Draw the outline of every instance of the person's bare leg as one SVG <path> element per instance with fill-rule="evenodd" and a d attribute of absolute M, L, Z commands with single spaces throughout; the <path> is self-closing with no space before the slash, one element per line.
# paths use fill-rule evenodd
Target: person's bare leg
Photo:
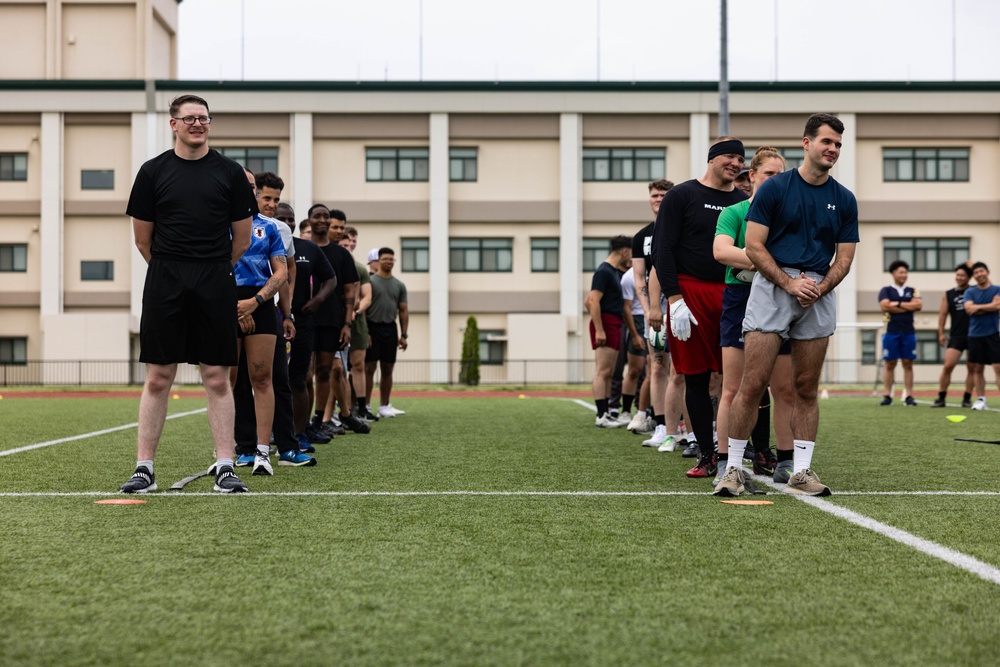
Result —
<path fill-rule="evenodd" d="M 340 415 L 343 417 L 349 415 L 351 406 L 350 401 L 350 391 L 346 372 L 343 366 L 343 362 L 339 356 L 334 359 L 333 371 L 331 381 L 331 388 L 336 396 L 340 409 Z M 333 407 L 331 403 L 330 407 L 332 415 Z"/>
<path fill-rule="evenodd" d="M 961 356 L 961 351 L 953 348 L 946 348 L 944 358 L 944 364 L 939 379 L 939 392 L 947 392 L 950 384 L 953 372 L 956 367 Z M 966 390 L 969 391 L 968 385 Z"/>
<path fill-rule="evenodd" d="M 907 397 L 912 397 L 913 395 L 914 374 L 913 365 L 913 361 L 908 359 L 901 360 L 903 368 L 904 383 L 904 387 Z"/>
<path fill-rule="evenodd" d="M 720 454 L 728 454 L 729 448 L 728 442 L 729 432 L 728 426 L 729 412 L 733 401 L 740 387 L 743 373 L 743 363 L 744 355 L 742 349 L 734 347 L 722 347 L 723 375 L 722 390 L 716 422 L 716 430 L 718 438 L 718 448 Z"/>
<path fill-rule="evenodd" d="M 885 360 L 883 374 L 884 395 L 891 396 L 892 394 L 894 382 L 894 371 L 897 364 L 897 360 Z"/>
<path fill-rule="evenodd" d="M 249 378 L 253 389 L 256 420 L 257 445 L 265 445 L 269 443 L 272 430 L 274 409 L 274 399 L 272 379 L 273 356 L 275 348 L 276 336 L 264 334 L 245 337 L 244 344 L 246 349 Z"/>
<path fill-rule="evenodd" d="M 335 355 L 332 352 L 320 351 L 316 353 L 314 374 L 315 378 L 315 411 L 318 413 L 325 413 L 329 398 L 331 394 L 331 381 L 333 361 Z"/>
<path fill-rule="evenodd" d="M 391 393 L 393 386 L 393 375 L 395 363 L 389 363 L 382 361 L 380 369 L 381 371 L 379 389 L 380 387 L 380 395 L 379 402 L 380 406 L 391 404 Z"/>
<path fill-rule="evenodd" d="M 206 390 L 209 425 L 215 446 L 216 458 L 234 458 L 235 454 L 234 431 L 235 412 L 229 376 L 230 367 L 224 366 L 202 365 L 200 367 L 201 376 Z"/>
<path fill-rule="evenodd" d="M 817 401 L 819 380 L 828 345 L 828 337 L 814 340 L 794 340 L 792 346 L 792 358 L 795 395 L 795 401 L 791 418 L 791 426 L 794 439 L 815 442 L 818 429 L 819 410 Z"/>
<path fill-rule="evenodd" d="M 351 366 L 350 374 L 352 383 L 352 397 L 356 405 L 358 398 L 367 398 L 367 383 L 365 363 L 366 350 L 356 350 L 352 348 L 349 354 L 350 358 Z"/>
<path fill-rule="evenodd" d="M 668 434 L 672 435 L 677 432 L 681 416 L 683 416 L 688 432 L 692 432 L 691 422 L 686 405 L 686 384 L 684 375 L 677 373 L 670 356 L 667 356 L 668 374 L 664 407 L 665 424 Z"/>
<path fill-rule="evenodd" d="M 751 331 L 744 334 L 744 354 L 742 378 L 739 389 L 731 402 L 727 427 L 730 438 L 747 441 L 756 422 L 760 399 L 771 377 L 781 343 L 779 334 Z"/>
<path fill-rule="evenodd" d="M 776 441 L 776 449 L 784 451 L 793 451 L 793 438 L 791 428 L 791 415 L 794 403 L 794 396 L 791 355 L 779 355 L 776 360 L 771 374 L 770 385 L 772 394 L 774 415 L 773 424 Z"/>
<path fill-rule="evenodd" d="M 153 460 L 155 455 L 165 422 L 169 394 L 177 369 L 177 364 L 160 365 L 156 364 L 146 364 L 146 378 L 139 406 L 137 460 Z"/>

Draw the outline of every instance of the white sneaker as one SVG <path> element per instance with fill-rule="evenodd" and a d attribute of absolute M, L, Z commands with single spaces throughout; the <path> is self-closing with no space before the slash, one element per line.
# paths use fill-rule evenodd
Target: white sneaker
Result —
<path fill-rule="evenodd" d="M 626 427 L 628 431 L 638 432 L 638 430 L 644 428 L 646 425 L 647 414 L 643 411 L 639 411 L 631 420 Z"/>
<path fill-rule="evenodd" d="M 378 408 L 377 416 L 381 419 L 386 418 L 392 418 L 396 416 L 396 412 L 392 409 L 391 405 L 387 404 L 388 405 L 383 405 Z"/>
<path fill-rule="evenodd" d="M 986 401 L 984 397 L 979 397 L 973 404 L 970 409 L 977 410 L 986 410 L 987 406 L 986 405 Z"/>
<path fill-rule="evenodd" d="M 643 446 L 650 447 L 658 447 L 666 442 L 667 436 L 665 425 L 657 425 L 654 432 L 653 436 L 649 439 L 643 442 Z"/>
<path fill-rule="evenodd" d="M 656 422 L 654 418 L 647 415 L 645 418 L 645 422 L 643 426 L 635 431 L 636 433 L 644 435 L 651 435 L 655 432 L 656 426 Z"/>
<path fill-rule="evenodd" d="M 628 426 L 631 422 L 631 415 L 626 412 L 622 412 L 617 415 L 617 420 L 624 426 Z"/>
<path fill-rule="evenodd" d="M 677 440 L 672 436 L 667 436 L 666 440 L 658 448 L 657 452 L 675 452 L 677 445 Z"/>
<path fill-rule="evenodd" d="M 404 411 L 396 408 L 390 404 L 386 404 L 386 408 L 394 415 L 392 416 L 399 416 L 404 415 L 407 413 Z"/>
<path fill-rule="evenodd" d="M 611 429 L 618 428 L 624 425 L 624 424 L 613 417 L 609 413 L 595 419 L 595 426 L 599 428 L 606 428 Z"/>
<path fill-rule="evenodd" d="M 255 452 L 252 475 L 262 475 L 273 476 L 273 469 L 269 460 L 268 454 L 263 453 L 258 450 Z"/>

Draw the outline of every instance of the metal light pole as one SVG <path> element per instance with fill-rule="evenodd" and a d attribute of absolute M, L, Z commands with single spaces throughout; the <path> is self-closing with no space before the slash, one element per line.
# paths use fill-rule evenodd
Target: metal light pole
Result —
<path fill-rule="evenodd" d="M 718 132 L 719 136 L 727 136 L 729 132 L 729 110 L 728 97 L 729 93 L 728 70 L 728 46 L 727 23 L 727 0 L 721 0 L 720 61 L 719 96 L 719 113 Z"/>

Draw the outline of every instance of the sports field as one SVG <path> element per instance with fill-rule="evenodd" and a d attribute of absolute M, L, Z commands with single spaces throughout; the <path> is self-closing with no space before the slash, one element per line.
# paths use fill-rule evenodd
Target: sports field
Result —
<path fill-rule="evenodd" d="M 639 435 L 593 428 L 594 413 L 584 400 L 516 396 L 496 398 L 399 398 L 408 415 L 376 423 L 370 436 L 349 435 L 318 447 L 316 468 L 277 467 L 273 478 L 243 476 L 252 493 L 233 497 L 212 493 L 210 478 L 197 480 L 178 493 L 166 488 L 210 463 L 212 450 L 202 398 L 174 399 L 155 467 L 159 490 L 137 505 L 104 505 L 134 468 L 136 398 L 5 398 L 0 405 L 0 665 L 996 665 L 1000 654 L 1000 445 L 954 441 L 954 437 L 1000 439 L 1000 413 L 950 409 L 878 407 L 872 398 L 835 398 L 822 402 L 821 431 L 813 467 L 835 494 L 827 499 L 800 499 L 769 488 L 768 506 L 729 505 L 710 495 L 709 481 L 683 477 L 692 460 L 642 447 Z M 960 424 L 945 420 L 951 414 L 968 415 Z"/>

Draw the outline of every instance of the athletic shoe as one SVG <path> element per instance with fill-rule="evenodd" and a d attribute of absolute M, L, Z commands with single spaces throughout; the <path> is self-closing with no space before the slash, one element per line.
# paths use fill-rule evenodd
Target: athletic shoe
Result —
<path fill-rule="evenodd" d="M 740 495 L 744 490 L 744 485 L 747 475 L 741 467 L 737 466 L 727 466 L 726 470 L 721 479 L 712 493 L 714 495 L 729 497 L 735 497 Z"/>
<path fill-rule="evenodd" d="M 292 466 L 307 467 L 316 465 L 317 461 L 314 457 L 309 456 L 301 451 L 289 450 L 279 455 L 278 466 Z"/>
<path fill-rule="evenodd" d="M 725 475 L 728 468 L 728 461 L 721 461 L 721 459 L 718 463 L 716 472 L 715 476 L 711 482 L 712 487 L 716 487 L 722 480 Z"/>
<path fill-rule="evenodd" d="M 917 406 L 917 402 L 915 400 L 912 396 L 907 396 L 904 401 L 904 405 L 908 407 L 910 407 Z"/>
<path fill-rule="evenodd" d="M 803 495 L 818 496 L 828 496 L 832 494 L 829 488 L 821 483 L 817 475 L 808 468 L 792 475 L 787 484 L 786 488 L 786 492 Z"/>
<path fill-rule="evenodd" d="M 126 494 L 133 494 L 138 493 L 143 494 L 148 492 L 157 490 L 157 486 L 155 483 L 155 475 L 144 466 L 137 466 L 136 470 L 129 480 L 120 486 L 120 492 Z"/>
<path fill-rule="evenodd" d="M 777 462 L 773 475 L 773 482 L 787 484 L 793 472 L 793 461 L 790 460 Z"/>
<path fill-rule="evenodd" d="M 371 413 L 370 407 L 366 407 L 363 411 L 358 410 L 358 416 L 367 422 L 372 423 L 379 421 L 379 417 L 376 415 Z"/>
<path fill-rule="evenodd" d="M 232 467 L 227 465 L 218 469 L 214 486 L 214 490 L 223 493 L 244 493 L 248 491 L 247 485 L 241 481 L 235 473 Z"/>
<path fill-rule="evenodd" d="M 982 411 L 987 409 L 985 397 L 979 397 L 971 406 L 972 410 Z"/>
<path fill-rule="evenodd" d="M 392 412 L 394 416 L 401 416 L 406 414 L 406 412 L 402 410 L 396 408 L 390 404 L 386 404 L 386 408 L 391 412 Z"/>
<path fill-rule="evenodd" d="M 257 451 L 254 457 L 252 475 L 265 475 L 269 476 L 273 475 L 273 470 L 268 455 Z"/>
<path fill-rule="evenodd" d="M 657 452 L 671 452 L 675 451 L 677 447 L 677 443 L 676 439 L 672 436 L 667 436 L 664 442 L 658 448 Z"/>
<path fill-rule="evenodd" d="M 693 458 L 700 457 L 701 453 L 700 446 L 696 440 L 689 440 L 687 446 L 682 453 L 682 457 L 687 458 Z"/>
<path fill-rule="evenodd" d="M 615 429 L 625 425 L 613 418 L 612 418 L 609 413 L 595 419 L 595 426 L 599 428 Z"/>
<path fill-rule="evenodd" d="M 311 422 L 305 429 L 303 433 L 310 443 L 319 444 L 326 444 L 330 442 L 333 436 L 322 432 L 314 425 Z"/>
<path fill-rule="evenodd" d="M 972 406 L 972 402 L 967 400 L 963 400 L 961 404 L 961 407 L 966 408 L 971 408 Z"/>
<path fill-rule="evenodd" d="M 321 432 L 331 436 L 331 438 L 336 436 L 343 435 L 347 432 L 344 427 L 339 421 L 334 421 L 332 420 L 321 424 Z"/>
<path fill-rule="evenodd" d="M 315 447 L 311 443 L 308 437 L 304 434 L 300 434 L 296 436 L 299 451 L 307 453 L 312 453 L 316 451 Z"/>
<path fill-rule="evenodd" d="M 628 412 L 623 412 L 618 414 L 615 418 L 621 425 L 626 426 L 631 423 L 631 416 Z"/>
<path fill-rule="evenodd" d="M 639 411 L 629 422 L 626 428 L 629 431 L 636 432 L 645 427 L 647 418 L 645 412 Z"/>
<path fill-rule="evenodd" d="M 765 452 L 756 453 L 753 459 L 753 474 L 764 476 L 773 476 L 777 462 L 776 457 L 769 447 Z"/>
<path fill-rule="evenodd" d="M 944 399 L 943 398 L 939 398 L 934 401 L 931 405 L 932 408 L 941 408 L 946 407 L 946 404 Z"/>
<path fill-rule="evenodd" d="M 239 454 L 235 461 L 235 467 L 246 467 L 254 465 L 255 461 L 255 454 Z"/>
<path fill-rule="evenodd" d="M 370 433 L 371 429 L 370 425 L 365 421 L 351 414 L 345 416 L 341 416 L 341 420 L 344 426 L 355 433 L 366 434 Z"/>
<path fill-rule="evenodd" d="M 377 416 L 380 418 L 392 418 L 396 416 L 396 415 L 390 405 L 385 405 L 378 408 Z"/>
<path fill-rule="evenodd" d="M 665 443 L 668 436 L 667 435 L 665 425 L 657 425 L 654 432 L 653 436 L 642 443 L 644 447 L 658 447 Z"/>
<path fill-rule="evenodd" d="M 879 405 L 882 406 L 888 406 L 892 404 L 892 400 L 891 396 L 887 395 L 885 395 Z"/>
<path fill-rule="evenodd" d="M 714 453 L 701 456 L 697 465 L 686 472 L 686 476 L 690 478 L 708 478 L 714 476 L 717 470 L 717 459 Z"/>
<path fill-rule="evenodd" d="M 756 455 L 756 450 L 752 443 L 748 443 L 745 447 L 743 458 L 746 461 L 752 462 Z M 716 440 L 716 451 L 718 448 Z"/>
<path fill-rule="evenodd" d="M 645 417 L 645 421 L 641 427 L 634 431 L 636 434 L 643 435 L 652 435 L 655 431 L 657 425 L 655 418 L 647 416 Z"/>

